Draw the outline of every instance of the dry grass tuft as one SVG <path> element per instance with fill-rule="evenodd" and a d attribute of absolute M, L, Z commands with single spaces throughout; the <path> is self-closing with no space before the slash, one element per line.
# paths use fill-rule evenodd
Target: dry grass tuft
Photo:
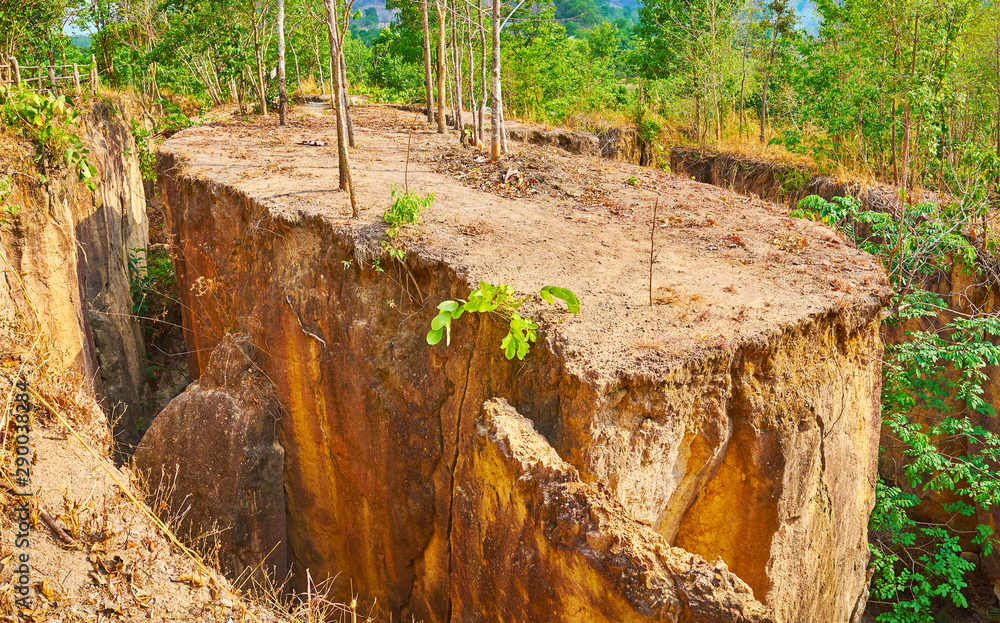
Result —
<path fill-rule="evenodd" d="M 376 601 L 365 607 L 359 604 L 359 595 L 353 592 L 351 602 L 343 603 L 329 597 L 337 577 L 330 577 L 318 583 L 314 582 L 307 569 L 306 574 L 306 591 L 296 594 L 288 594 L 283 591 L 284 583 L 280 585 L 257 586 L 255 592 L 261 596 L 260 601 L 263 607 L 284 613 L 290 621 L 299 622 L 375 623 L 381 621 L 391 621 L 391 617 L 382 613 Z"/>
<path fill-rule="evenodd" d="M 161 93 L 163 98 L 180 109 L 183 114 L 189 117 L 193 117 L 198 116 L 204 104 L 195 98 L 187 95 L 173 92 L 167 89 L 161 89 Z"/>
<path fill-rule="evenodd" d="M 563 125 L 567 128 L 592 132 L 598 131 L 602 129 L 615 128 L 621 129 L 635 127 L 635 123 L 631 116 L 621 111 L 610 110 L 606 111 L 594 111 L 574 113 L 566 117 L 563 121 Z"/>

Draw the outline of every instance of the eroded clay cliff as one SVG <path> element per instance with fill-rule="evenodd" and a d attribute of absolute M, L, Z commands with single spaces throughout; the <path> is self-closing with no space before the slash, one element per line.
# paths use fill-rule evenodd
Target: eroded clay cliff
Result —
<path fill-rule="evenodd" d="M 732 153 L 704 154 L 693 148 L 673 148 L 671 155 L 672 167 L 703 182 L 783 202 L 791 208 L 806 196 L 817 194 L 828 200 L 837 196 L 854 196 L 867 209 L 892 212 L 898 199 L 895 189 L 885 185 L 865 185 L 838 181 L 826 176 L 814 175 L 811 169 Z M 996 295 L 998 276 L 992 260 L 979 248 L 981 254 L 973 266 L 956 257 L 945 261 L 945 266 L 923 276 L 915 286 L 939 295 L 945 306 L 935 314 L 881 327 L 885 344 L 900 344 L 908 340 L 908 332 L 937 331 L 958 318 L 984 317 L 996 314 L 999 308 Z M 947 508 L 962 498 L 949 491 L 910 485 L 905 469 L 913 460 L 904 454 L 908 447 L 886 426 L 880 439 L 881 457 L 879 470 L 884 480 L 900 487 L 920 499 L 920 504 L 910 511 L 916 521 L 951 526 L 960 536 L 958 543 L 969 558 L 981 562 L 979 568 L 992 583 L 994 594 L 1000 598 L 1000 554 L 995 549 L 987 555 L 973 539 L 979 523 L 996 529 L 1000 519 L 1000 508 L 977 508 L 976 513 L 967 517 Z M 963 412 L 965 405 L 950 399 L 945 402 L 946 408 L 914 408 L 907 416 L 910 421 L 926 426 L 939 424 L 945 415 Z M 1000 369 L 996 366 L 985 366 L 983 388 L 985 401 L 992 405 L 1000 404 Z M 969 412 L 970 421 L 990 432 L 1000 433 L 1000 419 L 987 413 Z M 965 443 L 951 439 L 935 439 L 945 452 L 962 455 L 968 450 Z M 925 190 L 917 190 L 917 202 L 944 203 L 948 198 Z M 973 245 L 982 245 L 982 238 L 977 239 L 977 231 L 982 231 L 980 224 L 971 224 L 962 231 Z M 946 373 L 950 381 L 958 381 L 959 373 L 952 371 Z"/>
<path fill-rule="evenodd" d="M 431 166 L 445 139 L 416 132 L 409 154 L 390 109 L 359 107 L 355 181 L 361 193 L 362 217 L 349 220 L 332 176 L 330 151 L 294 145 L 330 128 L 319 121 L 288 128 L 228 126 L 191 129 L 164 143 L 158 163 L 183 301 L 185 332 L 194 373 L 204 369 L 212 350 L 227 332 L 249 332 L 283 411 L 278 435 L 284 448 L 289 557 L 299 576 L 340 575 L 402 619 L 433 621 L 501 620 L 498 609 L 515 614 L 536 600 L 554 610 L 550 617 L 572 621 L 572 608 L 583 608 L 599 620 L 701 620 L 713 608 L 718 620 L 847 621 L 863 592 L 867 559 L 866 522 L 873 500 L 879 424 L 879 313 L 885 280 L 872 260 L 820 225 L 786 218 L 778 209 L 682 179 L 665 178 L 640 190 L 625 186 L 627 164 L 608 172 L 609 200 L 595 208 L 560 198 L 504 199 L 455 184 Z M 549 284 L 571 288 L 584 304 L 578 317 L 528 301 L 521 310 L 541 323 L 539 342 L 524 361 L 507 361 L 497 347 L 507 328 L 494 319 L 467 315 L 455 324 L 450 345 L 427 346 L 425 335 L 440 300 L 463 298 L 479 280 L 511 284 L 523 294 Z M 405 166 L 411 187 L 436 193 L 419 232 L 408 237 L 405 261 L 371 261 L 378 253 L 390 183 L 402 183 Z M 515 427 L 541 463 L 524 462 L 482 405 L 501 397 L 534 425 Z M 647 286 L 650 210 L 658 193 L 661 219 L 651 306 Z M 544 153 L 568 170 L 579 163 L 564 155 Z"/>
<path fill-rule="evenodd" d="M 671 170 L 701 182 L 731 189 L 742 194 L 753 195 L 784 204 L 793 210 L 804 197 L 817 195 L 829 201 L 832 197 L 852 196 L 859 200 L 864 209 L 880 211 L 889 209 L 898 201 L 897 190 L 891 186 L 843 181 L 832 176 L 819 173 L 813 166 L 797 163 L 791 163 L 728 152 L 705 152 L 693 147 L 675 147 L 670 150 L 670 164 Z M 936 200 L 934 193 L 921 189 L 916 196 L 920 201 Z"/>
<path fill-rule="evenodd" d="M 15 216 L 4 216 L 7 223 L 0 233 L 0 255 L 6 284 L 0 294 L 7 304 L 2 306 L 9 322 L 19 324 L 16 314 L 24 314 L 28 330 L 41 330 L 49 341 L 54 368 L 71 370 L 95 390 L 116 425 L 116 439 L 126 442 L 138 440 L 136 424 L 145 413 L 143 394 L 146 376 L 145 352 L 140 328 L 133 318 L 128 254 L 142 254 L 147 246 L 148 232 L 142 175 L 138 164 L 138 151 L 128 121 L 119 110 L 128 102 L 95 100 L 86 103 L 78 131 L 98 172 L 97 191 L 91 192 L 65 167 L 46 171 L 47 183 L 36 182 L 35 146 L 22 141 L 10 142 L 0 157 L 16 188 L 7 203 L 22 207 Z"/>
<path fill-rule="evenodd" d="M 220 570 L 235 578 L 249 569 L 255 581 L 262 583 L 266 577 L 282 581 L 288 572 L 283 482 L 284 452 L 277 440 L 277 423 L 281 413 L 269 382 L 255 364 L 256 351 L 243 336 L 226 336 L 214 350 L 199 380 L 174 399 L 159 413 L 135 450 L 132 464 L 144 474 L 151 489 L 183 518 L 177 527 L 190 539 L 196 539 L 216 528 Z"/>
<path fill-rule="evenodd" d="M 451 539 L 451 603 L 458 620 L 485 621 L 709 621 L 774 622 L 773 614 L 755 599 L 751 590 L 718 559 L 713 565 L 681 548 L 669 547 L 661 534 L 631 516 L 602 483 L 583 483 L 577 470 L 561 459 L 528 419 L 520 415 L 502 398 L 485 402 L 473 433 L 463 440 L 457 467 Z"/>

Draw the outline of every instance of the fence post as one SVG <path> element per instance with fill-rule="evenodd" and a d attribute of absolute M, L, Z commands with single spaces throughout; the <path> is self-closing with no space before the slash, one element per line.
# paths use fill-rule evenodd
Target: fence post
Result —
<path fill-rule="evenodd" d="M 74 92 L 77 97 L 81 97 L 82 93 L 80 80 L 79 67 L 75 62 L 73 65 L 73 76 Z"/>
<path fill-rule="evenodd" d="M 11 67 L 13 75 L 13 79 L 15 86 L 21 84 L 21 77 L 19 65 L 16 57 L 11 57 Z"/>
<path fill-rule="evenodd" d="M 51 90 L 54 92 L 57 88 L 57 84 L 56 79 L 54 68 L 52 66 L 48 66 L 48 73 L 49 81 L 51 86 Z"/>
<path fill-rule="evenodd" d="M 90 87 L 92 91 L 96 91 L 98 87 L 98 74 L 97 69 L 96 58 L 93 54 L 91 57 L 90 74 Z"/>
<path fill-rule="evenodd" d="M 37 73 L 37 86 L 39 94 L 43 93 L 42 92 L 43 86 L 43 76 L 44 74 L 42 66 L 39 66 Z"/>

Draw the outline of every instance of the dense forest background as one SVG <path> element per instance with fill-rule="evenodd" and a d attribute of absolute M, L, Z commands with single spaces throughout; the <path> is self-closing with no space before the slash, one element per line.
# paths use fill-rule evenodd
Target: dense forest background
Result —
<path fill-rule="evenodd" d="M 612 5 L 607 0 L 499 1 L 502 104 L 508 117 L 587 128 L 637 122 L 647 135 L 668 143 L 687 141 L 708 148 L 733 149 L 815 164 L 822 171 L 911 187 L 916 184 L 957 192 L 971 181 L 1000 176 L 1000 4 L 988 1 L 919 1 L 821 0 L 814 5 L 786 0 L 627 0 Z M 231 100 L 258 107 L 277 98 L 277 0 L 1 0 L 0 57 L 16 56 L 22 64 L 88 62 L 93 53 L 104 83 L 149 93 L 151 97 L 182 96 L 205 106 Z M 342 43 L 350 93 L 376 100 L 415 103 L 426 100 L 421 2 L 408 0 L 357 0 L 338 7 L 347 31 Z M 443 21 L 446 101 L 453 105 L 457 63 L 466 105 L 491 105 L 482 83 L 491 81 L 493 6 L 481 0 L 427 0 L 432 84 L 436 94 L 441 52 L 437 39 Z M 330 90 L 330 47 L 323 0 L 285 0 L 285 25 L 289 89 L 310 93 Z"/>
<path fill-rule="evenodd" d="M 630 128 L 661 154 L 679 144 L 773 160 L 859 184 L 889 189 L 894 198 L 878 211 L 850 197 L 808 197 L 792 215 L 818 219 L 838 228 L 882 261 L 894 291 L 883 321 L 889 329 L 906 327 L 905 338 L 888 346 L 883 363 L 883 442 L 894 442 L 903 477 L 878 480 L 870 534 L 872 557 L 871 614 L 884 621 L 930 622 L 963 610 L 958 620 L 1000 621 L 993 595 L 972 600 L 969 584 L 995 550 L 994 521 L 981 520 L 980 510 L 1000 507 L 1000 442 L 995 407 L 982 396 L 1000 364 L 1000 315 L 987 309 L 961 315 L 927 285 L 942 276 L 966 270 L 985 291 L 997 288 L 999 232 L 994 218 L 1000 198 L 1000 4 L 993 0 L 819 0 L 814 4 L 781 0 L 419 0 L 0 0 L 0 83 L 15 62 L 31 69 L 35 91 L 44 91 L 43 66 L 85 67 L 90 95 L 109 88 L 134 92 L 159 118 L 157 130 L 181 127 L 223 104 L 240 115 L 286 113 L 285 101 L 335 94 L 341 189 L 353 191 L 348 167 L 349 99 L 417 104 L 441 133 L 451 112 L 462 144 L 488 146 L 494 160 L 504 152 L 504 117 L 590 130 Z M 70 133 L 62 95 L 29 93 L 30 86 L 0 86 L 0 128 L 37 140 L 52 127 Z M 77 162 L 81 180 L 93 187 L 92 171 L 78 147 L 51 161 Z M 10 176 L 0 175 L 0 200 L 10 193 Z M 153 154 L 145 150 L 147 173 L 155 178 Z M 931 195 L 937 202 L 920 204 L 913 198 Z M 150 138 L 136 125 L 136 141 Z"/>

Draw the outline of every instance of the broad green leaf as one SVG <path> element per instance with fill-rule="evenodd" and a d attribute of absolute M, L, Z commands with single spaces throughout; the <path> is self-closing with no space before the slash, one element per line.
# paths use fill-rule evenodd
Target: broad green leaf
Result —
<path fill-rule="evenodd" d="M 450 324 L 452 318 L 451 315 L 446 312 L 442 312 L 436 316 L 432 319 L 431 326 L 432 330 L 439 330 L 446 326 Z"/>
<path fill-rule="evenodd" d="M 429 331 L 426 338 L 428 344 L 433 345 L 437 345 L 441 340 L 443 335 L 443 331 L 441 328 Z"/>
<path fill-rule="evenodd" d="M 558 298 L 566 302 L 568 309 L 571 313 L 579 313 L 580 309 L 580 302 L 574 293 L 567 289 L 555 286 L 545 286 L 540 293 L 549 303 L 554 303 L 552 297 Z"/>

